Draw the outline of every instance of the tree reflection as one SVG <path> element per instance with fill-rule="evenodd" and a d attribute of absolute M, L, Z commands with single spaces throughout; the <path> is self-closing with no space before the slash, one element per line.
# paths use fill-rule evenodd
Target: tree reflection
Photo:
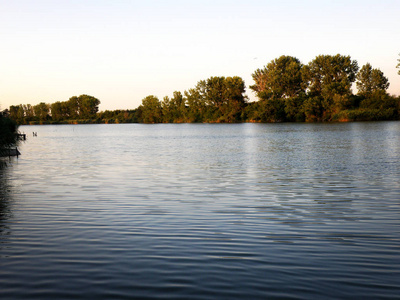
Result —
<path fill-rule="evenodd" d="M 0 238 L 3 236 L 8 234 L 8 230 L 7 221 L 10 217 L 11 215 L 9 186 L 7 180 L 7 167 L 4 161 L 0 159 Z M 3 242 L 0 239 L 0 243 Z"/>

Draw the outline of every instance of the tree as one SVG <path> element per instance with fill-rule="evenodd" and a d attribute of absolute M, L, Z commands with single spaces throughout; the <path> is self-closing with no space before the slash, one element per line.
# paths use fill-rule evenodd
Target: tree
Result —
<path fill-rule="evenodd" d="M 173 121 L 176 122 L 183 122 L 185 117 L 186 111 L 186 101 L 181 92 L 177 91 L 173 92 L 173 96 L 170 101 L 171 112 L 173 117 Z"/>
<path fill-rule="evenodd" d="M 187 91 L 184 92 L 185 98 L 188 105 L 188 108 L 186 114 L 186 121 L 189 122 L 203 122 L 204 115 L 206 108 L 206 106 L 203 95 L 204 95 L 204 91 L 202 91 L 205 83 L 205 81 L 200 81 L 195 88 L 192 88 Z"/>
<path fill-rule="evenodd" d="M 236 76 L 232 77 L 226 77 L 224 84 L 225 88 L 224 89 L 224 96 L 226 99 L 226 103 L 223 112 L 223 121 L 230 122 L 236 122 L 241 121 L 243 111 L 247 101 L 247 96 L 244 95 L 245 91 L 245 83 L 241 77 Z"/>
<path fill-rule="evenodd" d="M 357 74 L 356 78 L 358 79 L 356 83 L 359 95 L 366 97 L 370 96 L 373 92 L 380 91 L 385 91 L 389 88 L 389 83 L 388 78 L 384 76 L 383 72 L 378 69 L 373 69 L 371 65 L 367 62 L 360 70 Z"/>
<path fill-rule="evenodd" d="M 97 111 L 98 113 L 98 107 L 100 103 L 100 101 L 96 98 L 95 97 L 84 94 L 85 95 L 81 95 L 78 97 L 78 101 L 80 104 L 80 109 L 79 114 L 81 119 L 94 119 L 96 116 Z"/>
<path fill-rule="evenodd" d="M 59 101 L 56 102 L 51 104 L 50 106 L 51 116 L 54 121 L 60 121 L 64 119 L 64 117 L 62 107 L 62 103 Z"/>
<path fill-rule="evenodd" d="M 185 100 L 182 95 L 181 92 L 175 91 L 172 98 L 167 97 L 169 96 L 164 97 L 163 101 L 161 103 L 163 115 L 164 122 L 171 122 L 180 123 L 184 121 L 186 107 L 185 106 Z"/>
<path fill-rule="evenodd" d="M 71 97 L 66 103 L 61 106 L 63 113 L 69 119 L 94 119 L 99 109 L 100 100 L 94 97 L 89 95 L 83 94 L 83 95 Z"/>
<path fill-rule="evenodd" d="M 72 96 L 67 102 L 68 118 L 71 119 L 78 119 L 79 117 L 80 112 L 81 108 L 81 103 L 80 99 L 76 96 Z"/>
<path fill-rule="evenodd" d="M 303 65 L 298 58 L 290 56 L 282 56 L 273 60 L 266 66 L 262 69 L 257 69 L 252 75 L 255 84 L 250 87 L 260 100 L 266 102 L 259 106 L 264 111 L 262 119 L 266 119 L 266 121 L 282 121 L 286 119 L 291 120 L 296 120 L 301 119 L 301 109 L 304 98 L 304 93 L 305 89 L 302 78 L 302 71 Z M 270 117 L 266 115 L 271 114 Z"/>
<path fill-rule="evenodd" d="M 34 106 L 33 107 L 33 108 L 35 115 L 41 122 L 45 121 L 49 119 L 49 115 L 50 105 L 47 104 L 43 102 L 42 102 Z"/>
<path fill-rule="evenodd" d="M 262 69 L 257 69 L 252 75 L 255 84 L 250 87 L 253 91 L 255 91 L 258 98 L 264 99 L 273 97 L 277 99 L 282 98 L 282 99 L 296 97 L 304 90 L 302 83 L 302 79 L 301 72 L 303 65 L 297 58 L 289 56 L 282 56 L 273 60 L 266 66 Z"/>
<path fill-rule="evenodd" d="M 169 97 L 167 96 L 166 95 L 161 103 L 161 105 L 163 118 L 163 122 L 169 123 L 173 122 L 173 116 L 171 106 L 171 102 Z"/>
<path fill-rule="evenodd" d="M 355 80 L 358 69 L 357 61 L 352 61 L 350 56 L 343 56 L 339 54 L 334 56 L 328 55 L 320 55 L 303 68 L 302 75 L 305 86 L 307 89 L 307 96 L 314 99 L 307 105 L 313 104 L 311 107 L 317 104 L 322 106 L 322 110 L 315 107 L 306 111 L 320 112 L 320 115 L 311 116 L 306 114 L 306 119 L 326 120 L 330 120 L 332 115 L 338 107 L 334 102 L 334 98 L 339 99 L 346 102 L 348 98 L 352 95 L 351 88 L 352 84 Z"/>
<path fill-rule="evenodd" d="M 33 121 L 35 116 L 34 111 L 32 105 L 28 104 L 24 105 L 23 104 L 23 108 L 25 116 L 25 123 L 30 123 L 28 122 Z"/>
<path fill-rule="evenodd" d="M 14 120 L 17 124 L 25 124 L 25 114 L 24 110 L 23 105 L 20 105 L 16 106 L 10 106 L 9 115 L 10 119 Z"/>
<path fill-rule="evenodd" d="M 145 123 L 158 123 L 162 122 L 162 108 L 161 103 L 157 97 L 155 96 L 151 95 L 146 97 L 142 100 L 141 110 L 141 114 L 142 120 Z"/>
<path fill-rule="evenodd" d="M 246 103 L 245 88 L 245 82 L 239 77 L 222 77 L 211 77 L 206 80 L 202 80 L 198 82 L 195 88 L 184 93 L 188 104 L 188 120 L 191 122 L 199 122 L 203 121 L 208 122 L 236 122 L 240 120 L 242 111 Z"/>

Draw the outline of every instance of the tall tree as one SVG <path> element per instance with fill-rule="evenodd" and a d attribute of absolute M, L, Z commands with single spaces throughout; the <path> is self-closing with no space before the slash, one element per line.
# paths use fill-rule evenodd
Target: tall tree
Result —
<path fill-rule="evenodd" d="M 51 104 L 50 107 L 51 114 L 52 120 L 56 121 L 60 121 L 64 119 L 62 107 L 62 103 L 59 101 L 56 102 Z"/>
<path fill-rule="evenodd" d="M 39 120 L 39 121 L 43 121 L 41 122 L 48 120 L 49 118 L 50 105 L 43 102 L 42 102 L 34 106 L 33 107 L 33 108 L 35 115 Z"/>
<path fill-rule="evenodd" d="M 80 104 L 80 113 L 79 111 L 80 118 L 85 119 L 94 119 L 96 116 L 97 111 L 98 113 L 98 107 L 100 103 L 100 101 L 96 98 L 95 97 L 84 94 L 85 95 L 81 95 L 77 98 Z"/>
<path fill-rule="evenodd" d="M 245 82 L 239 77 L 226 77 L 222 76 L 220 77 L 211 77 L 204 81 L 200 81 L 197 87 L 201 94 L 207 107 L 206 121 L 217 122 L 234 122 L 240 120 L 240 113 L 245 104 L 246 97 L 244 96 L 245 88 Z"/>
<path fill-rule="evenodd" d="M 303 96 L 305 88 L 302 79 L 302 71 L 303 65 L 298 58 L 290 56 L 282 56 L 273 60 L 262 69 L 257 69 L 252 75 L 255 84 L 250 87 L 256 94 L 259 99 L 264 102 L 258 106 L 263 110 L 262 116 L 262 120 L 269 121 L 298 120 L 301 113 L 301 107 L 304 100 Z"/>
<path fill-rule="evenodd" d="M 34 120 L 34 115 L 35 117 L 34 111 L 32 105 L 28 104 L 24 105 L 23 104 L 23 108 L 25 116 L 25 122 L 28 123 L 29 123 L 29 122 Z"/>
<path fill-rule="evenodd" d="M 68 111 L 68 115 L 69 119 L 77 119 L 80 117 L 81 103 L 80 99 L 76 96 L 72 96 L 67 102 Z"/>
<path fill-rule="evenodd" d="M 161 104 L 163 120 L 163 122 L 169 123 L 173 122 L 173 115 L 172 111 L 170 98 L 167 96 L 165 96 L 162 101 Z"/>
<path fill-rule="evenodd" d="M 273 60 L 262 69 L 257 69 L 252 75 L 255 84 L 250 87 L 253 91 L 255 91 L 258 98 L 263 99 L 271 98 L 272 97 L 277 99 L 282 98 L 289 98 L 298 96 L 304 89 L 302 83 L 301 70 L 303 66 L 299 59 L 291 56 L 282 56 Z"/>
<path fill-rule="evenodd" d="M 247 102 L 247 96 L 245 96 L 245 83 L 241 77 L 236 76 L 232 77 L 226 77 L 224 84 L 225 88 L 224 89 L 224 96 L 227 100 L 223 112 L 223 120 L 226 122 L 236 122 L 241 121 L 242 116 L 241 116 L 245 106 Z"/>
<path fill-rule="evenodd" d="M 206 105 L 204 99 L 204 93 L 205 80 L 198 82 L 197 86 L 188 90 L 184 92 L 184 96 L 186 100 L 188 107 L 186 114 L 186 121 L 191 123 L 192 122 L 203 122 L 204 116 L 206 109 Z"/>
<path fill-rule="evenodd" d="M 9 110 L 9 115 L 10 119 L 14 120 L 17 124 L 25 124 L 26 122 L 25 118 L 25 114 L 24 110 L 23 105 L 16 105 L 18 106 L 12 105 Z"/>
<path fill-rule="evenodd" d="M 164 97 L 164 98 L 161 104 L 163 113 L 164 122 L 171 122 L 180 123 L 184 121 L 186 108 L 185 105 L 185 100 L 181 92 L 177 91 L 175 91 L 172 98 L 167 97 L 169 96 Z"/>
<path fill-rule="evenodd" d="M 161 103 L 157 97 L 152 95 L 149 95 L 142 100 L 141 110 L 141 114 L 142 120 L 145 123 L 158 123 L 162 122 L 162 108 Z"/>
<path fill-rule="evenodd" d="M 388 78 L 384 76 L 383 72 L 378 69 L 373 69 L 371 65 L 367 62 L 360 70 L 357 74 L 357 80 L 356 85 L 358 90 L 358 94 L 362 96 L 366 97 L 370 96 L 373 92 L 380 91 L 385 91 L 389 88 L 389 83 Z"/>
<path fill-rule="evenodd" d="M 303 80 L 307 89 L 307 94 L 309 98 L 313 98 L 313 101 L 308 101 L 308 112 L 320 112 L 320 115 L 311 115 L 306 112 L 306 118 L 310 120 L 329 120 L 338 106 L 334 99 L 346 102 L 352 93 L 351 88 L 352 84 L 355 80 L 358 67 L 357 61 L 352 61 L 350 57 L 338 54 L 334 56 L 330 55 L 322 55 L 318 56 L 302 69 Z M 319 107 L 311 107 L 314 105 L 321 106 Z"/>

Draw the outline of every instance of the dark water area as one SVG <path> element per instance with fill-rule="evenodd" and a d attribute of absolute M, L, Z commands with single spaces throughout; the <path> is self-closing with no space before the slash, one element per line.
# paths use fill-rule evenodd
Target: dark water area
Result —
<path fill-rule="evenodd" d="M 400 122 L 377 122 L 371 123 L 319 124 L 163 124 L 23 126 L 19 129 L 28 134 L 28 140 L 19 147 L 22 155 L 0 171 L 0 299 L 375 299 L 400 299 Z"/>

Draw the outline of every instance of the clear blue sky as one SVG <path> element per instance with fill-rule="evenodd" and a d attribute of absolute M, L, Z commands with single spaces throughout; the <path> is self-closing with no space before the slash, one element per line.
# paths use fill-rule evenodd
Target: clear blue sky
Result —
<path fill-rule="evenodd" d="M 389 93 L 400 95 L 400 77 L 397 73 L 396 66 L 400 51 L 400 0 L 317 0 L 254 0 L 240 1 L 230 0 L 172 1 L 100 0 L 0 0 L 0 103 L 3 110 L 11 105 L 49 103 L 68 100 L 73 95 L 88 94 L 96 97 L 101 101 L 100 110 L 135 109 L 146 95 L 156 95 L 161 101 L 164 96 L 171 96 L 174 91 L 183 91 L 195 86 L 198 81 L 213 76 L 241 76 L 249 87 L 252 83 L 251 73 L 281 55 L 292 55 L 307 63 L 320 54 L 338 54 L 349 55 L 358 62 L 360 67 L 369 61 L 374 68 L 380 68 L 390 80 Z M 247 95 L 255 101 L 254 96 L 248 88 Z"/>

